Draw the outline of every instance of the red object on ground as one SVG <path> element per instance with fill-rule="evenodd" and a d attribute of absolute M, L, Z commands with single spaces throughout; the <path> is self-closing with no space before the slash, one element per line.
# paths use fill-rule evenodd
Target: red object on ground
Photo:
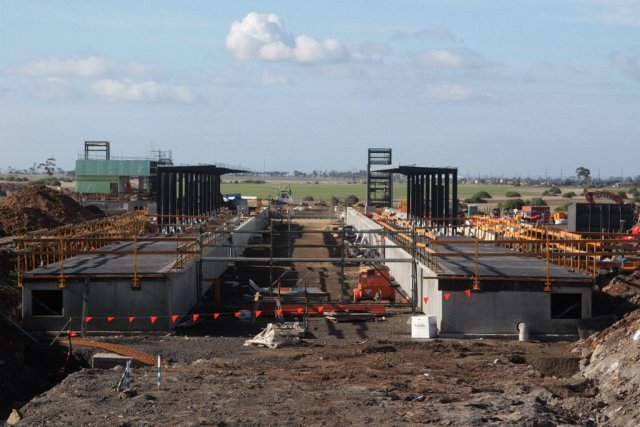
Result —
<path fill-rule="evenodd" d="M 385 299 L 394 302 L 396 298 L 396 291 L 392 284 L 392 279 L 388 266 L 368 266 L 360 269 L 359 274 L 358 286 L 354 290 L 354 303 L 363 300 Z"/>

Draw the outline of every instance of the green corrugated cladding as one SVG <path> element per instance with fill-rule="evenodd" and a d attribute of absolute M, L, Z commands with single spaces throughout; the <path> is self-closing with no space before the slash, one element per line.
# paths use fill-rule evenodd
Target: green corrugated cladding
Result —
<path fill-rule="evenodd" d="M 94 180 L 95 177 L 91 176 L 86 176 L 82 177 L 78 176 L 76 180 L 76 190 L 80 193 L 110 193 L 111 188 L 110 185 L 112 183 L 117 183 L 119 180 L 106 177 L 106 180 Z"/>
<path fill-rule="evenodd" d="M 120 177 L 137 177 L 150 175 L 150 165 L 151 161 L 147 160 L 90 160 L 80 159 L 76 161 L 76 191 L 83 193 L 110 193 L 111 189 L 111 183 L 118 183 Z"/>
<path fill-rule="evenodd" d="M 105 176 L 127 176 L 134 177 L 150 175 L 150 160 L 90 160 L 80 159 L 76 161 L 76 176 L 83 176 L 95 175 Z"/>

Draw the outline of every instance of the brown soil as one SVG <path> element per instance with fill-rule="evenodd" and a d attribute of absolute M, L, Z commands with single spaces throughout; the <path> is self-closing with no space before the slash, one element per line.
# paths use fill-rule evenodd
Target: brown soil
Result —
<path fill-rule="evenodd" d="M 333 323 L 321 318 L 310 319 L 309 335 L 301 346 L 275 349 L 242 346 L 244 341 L 258 333 L 270 319 L 260 317 L 255 325 L 232 319 L 208 319 L 176 334 L 164 336 L 142 336 L 96 337 L 154 354 L 160 353 L 170 364 L 164 369 L 162 387 L 157 391 L 155 367 L 143 367 L 134 369 L 134 392 L 118 393 L 112 390 L 122 371 L 85 369 L 70 375 L 60 384 L 32 400 L 22 408 L 23 425 L 306 425 L 416 425 L 420 424 L 455 425 L 549 425 L 582 423 L 585 419 L 558 404 L 559 400 L 587 396 L 591 390 L 583 385 L 584 379 L 571 378 L 578 370 L 576 357 L 570 353 L 571 342 L 525 343 L 503 340 L 412 340 L 410 336 L 410 311 L 405 308 L 391 308 L 386 318 L 375 322 Z M 346 285 L 344 290 L 340 284 L 341 267 L 330 263 L 298 263 L 282 267 L 273 273 L 274 279 L 285 269 L 293 269 L 296 279 L 330 291 L 334 299 L 349 299 L 357 271 L 355 264 L 345 268 Z M 297 257 L 326 257 L 336 254 L 329 248 L 302 248 L 303 243 L 335 244 L 329 234 L 294 234 L 291 247 L 279 233 L 277 257 L 287 253 Z M 263 286 L 268 283 L 269 269 L 243 266 L 226 273 L 243 282 L 250 277 Z M 301 220 L 291 226 L 294 231 L 319 230 L 327 223 L 321 220 Z M 201 310 L 206 310 L 212 302 L 205 301 Z M 87 352 L 76 352 L 77 357 L 86 357 Z M 289 229 L 286 221 L 278 229 Z"/>
<path fill-rule="evenodd" d="M 27 185 L 22 189 L 0 200 L 0 235 L 19 235 L 45 228 L 53 228 L 64 225 L 78 223 L 97 218 L 96 214 L 84 208 L 70 197 L 59 192 L 42 185 Z"/>

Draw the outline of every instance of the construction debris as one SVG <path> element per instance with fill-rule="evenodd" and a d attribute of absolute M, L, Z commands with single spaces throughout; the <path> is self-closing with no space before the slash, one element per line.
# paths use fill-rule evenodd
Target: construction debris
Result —
<path fill-rule="evenodd" d="M 300 338 L 305 335 L 305 331 L 302 327 L 299 322 L 283 322 L 285 323 L 277 324 L 269 323 L 266 328 L 252 339 L 246 340 L 244 344 L 245 346 L 256 345 L 271 348 L 276 348 L 284 346 L 292 346 L 299 345 L 301 342 Z"/>
<path fill-rule="evenodd" d="M 344 322 L 365 321 L 369 321 L 376 320 L 377 317 L 376 314 L 367 312 L 339 312 L 325 312 L 324 314 L 327 319 L 335 323 Z"/>

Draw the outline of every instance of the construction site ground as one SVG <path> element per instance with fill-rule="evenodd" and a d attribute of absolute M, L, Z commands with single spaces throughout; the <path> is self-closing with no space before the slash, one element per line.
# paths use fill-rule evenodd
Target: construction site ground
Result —
<path fill-rule="evenodd" d="M 415 340 L 410 337 L 410 308 L 389 308 L 385 317 L 373 322 L 333 323 L 323 318 L 311 318 L 308 337 L 298 346 L 273 349 L 243 345 L 245 340 L 254 336 L 272 319 L 261 315 L 254 324 L 233 318 L 205 319 L 170 334 L 93 336 L 89 338 L 124 345 L 153 355 L 160 354 L 169 365 L 163 367 L 161 388 L 156 387 L 156 367 L 142 366 L 133 368 L 133 388 L 124 392 L 113 391 L 122 374 L 121 366 L 108 370 L 81 368 L 44 393 L 33 398 L 20 409 L 20 425 L 366 425 L 561 425 L 628 425 L 627 410 L 633 415 L 633 407 L 619 409 L 619 418 L 602 414 L 616 410 L 617 395 L 599 396 L 597 374 L 587 378 L 580 373 L 593 347 L 587 342 L 521 342 L 505 339 L 445 339 Z M 307 284 L 328 290 L 336 300 L 342 293 L 339 264 L 290 265 Z M 239 265 L 227 275 L 244 280 L 249 274 L 261 286 L 268 284 L 269 270 L 257 266 L 250 268 Z M 330 248 L 298 248 L 293 249 L 294 257 L 324 257 L 335 255 Z M 296 244 L 332 243 L 327 234 L 295 234 Z M 319 229 L 328 223 L 324 220 L 298 220 L 293 230 Z M 74 348 L 75 362 L 85 367 L 94 349 Z M 351 264 L 345 270 L 348 286 L 354 287 L 357 267 Z M 215 304 L 207 299 L 199 309 L 207 310 Z M 626 392 L 625 399 L 637 395 L 637 387 Z"/>

